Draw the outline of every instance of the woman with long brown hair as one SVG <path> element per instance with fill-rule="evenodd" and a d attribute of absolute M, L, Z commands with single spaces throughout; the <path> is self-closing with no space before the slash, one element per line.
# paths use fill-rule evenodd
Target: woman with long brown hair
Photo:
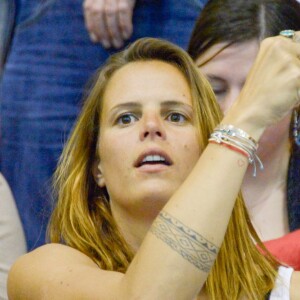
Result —
<path fill-rule="evenodd" d="M 275 298 L 278 287 L 293 299 L 300 299 L 296 286 L 300 281 L 299 273 L 281 266 L 268 254 L 262 255 L 255 245 L 254 240 L 266 251 L 253 229 L 239 191 L 248 164 L 258 168 L 257 143 L 266 126 L 277 121 L 299 102 L 300 44 L 281 36 L 262 42 L 261 52 L 237 103 L 221 122 L 219 109 L 209 84 L 198 72 L 189 56 L 179 48 L 162 40 L 146 39 L 137 41 L 126 50 L 113 56 L 100 71 L 83 107 L 82 111 L 61 158 L 55 179 L 58 200 L 49 228 L 50 243 L 26 255 L 16 262 L 10 273 L 8 285 L 10 299 L 256 299 Z M 262 78 L 269 78 L 268 85 L 258 85 Z M 281 273 L 285 273 L 286 285 L 281 282 Z M 290 60 L 296 63 L 287 68 L 283 67 Z"/>

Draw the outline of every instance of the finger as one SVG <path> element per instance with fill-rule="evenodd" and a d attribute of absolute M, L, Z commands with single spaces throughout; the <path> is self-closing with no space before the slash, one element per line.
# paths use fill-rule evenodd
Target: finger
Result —
<path fill-rule="evenodd" d="M 300 31 L 296 31 L 294 36 L 293 39 L 294 42 L 297 43 L 297 47 L 298 51 L 297 53 L 297 57 L 300 63 L 300 44 L 299 46 L 300 42 Z"/>
<path fill-rule="evenodd" d="M 91 22 L 90 13 L 90 9 L 91 1 L 87 0 L 85 0 L 83 3 L 83 10 L 85 26 L 89 34 L 92 41 L 95 41 L 96 37 L 95 35 L 91 36 L 91 31 L 93 26 Z"/>
<path fill-rule="evenodd" d="M 293 37 L 293 41 L 297 43 L 300 43 L 300 32 L 295 32 L 294 36 Z"/>
<path fill-rule="evenodd" d="M 118 4 L 119 6 L 118 11 L 119 13 L 118 14 L 119 26 L 121 34 L 123 39 L 126 40 L 132 35 L 133 29 L 132 21 L 133 11 L 133 5 L 129 5 L 128 0 L 119 0 Z"/>
<path fill-rule="evenodd" d="M 95 24 L 93 20 L 94 16 L 94 4 L 93 0 L 85 0 L 83 3 L 83 12 L 84 16 L 85 26 L 89 34 L 92 41 L 95 42 L 96 42 L 98 38 L 96 34 L 94 33 L 93 33 L 95 26 Z"/>
<path fill-rule="evenodd" d="M 290 29 L 285 29 L 287 30 L 283 30 L 279 32 L 279 35 L 284 37 L 292 39 L 295 33 L 295 31 Z"/>
<path fill-rule="evenodd" d="M 286 30 L 284 30 L 279 33 L 279 37 L 281 40 L 285 45 L 287 48 L 288 46 L 291 51 L 292 49 L 291 54 L 295 55 L 296 52 L 295 60 L 296 59 L 298 59 L 299 61 L 300 55 L 300 45 L 299 47 L 300 39 L 300 31 Z"/>
<path fill-rule="evenodd" d="M 105 48 L 109 48 L 111 45 L 109 41 L 109 37 L 105 22 L 104 21 L 104 4 L 103 0 L 86 0 L 83 4 L 84 16 L 85 20 L 85 24 L 90 36 L 90 39 L 94 42 L 100 42 Z"/>
<path fill-rule="evenodd" d="M 95 23 L 97 26 L 95 30 L 95 32 L 97 35 L 101 44 L 102 44 L 104 48 L 108 48 L 112 47 L 112 44 L 108 29 L 107 25 L 104 19 L 104 10 L 103 10 L 100 18 L 100 16 L 99 16 L 96 18 Z"/>
<path fill-rule="evenodd" d="M 284 30 L 280 31 L 279 35 L 280 37 L 288 39 L 294 42 L 299 43 L 300 41 L 300 31 L 296 32 L 298 31 L 290 30 Z"/>
<path fill-rule="evenodd" d="M 94 33 L 90 32 L 89 34 L 91 41 L 95 43 L 99 42 L 98 38 L 97 37 Z"/>
<path fill-rule="evenodd" d="M 112 45 L 116 48 L 120 48 L 123 44 L 124 43 L 121 34 L 118 21 L 118 10 L 117 1 L 115 0 L 107 0 L 105 4 L 104 12 L 104 18 L 108 32 Z"/>

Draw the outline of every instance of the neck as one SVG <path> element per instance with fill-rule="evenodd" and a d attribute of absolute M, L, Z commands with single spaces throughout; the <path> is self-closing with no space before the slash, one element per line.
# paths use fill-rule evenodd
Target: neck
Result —
<path fill-rule="evenodd" d="M 264 166 L 264 171 L 258 171 L 256 177 L 252 177 L 252 168 L 250 166 L 247 172 L 243 183 L 242 190 L 246 205 L 249 211 L 252 222 L 258 233 L 263 241 L 277 238 L 289 232 L 288 225 L 286 198 L 286 190 L 288 166 L 290 154 L 288 136 L 283 141 L 271 150 L 264 152 L 263 151 L 259 154 Z"/>
<path fill-rule="evenodd" d="M 153 221 L 156 217 L 160 209 L 153 209 L 154 205 L 153 204 L 152 209 L 149 207 L 145 209 L 128 209 L 128 207 L 123 207 L 115 205 L 111 201 L 111 207 L 114 219 L 115 219 L 118 226 L 123 236 L 132 249 L 134 253 L 138 250 L 144 238 L 152 224 Z"/>

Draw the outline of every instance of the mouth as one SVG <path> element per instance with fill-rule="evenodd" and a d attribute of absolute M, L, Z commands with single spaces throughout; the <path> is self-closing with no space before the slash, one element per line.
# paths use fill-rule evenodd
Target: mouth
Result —
<path fill-rule="evenodd" d="M 145 153 L 139 156 L 138 160 L 136 161 L 135 166 L 137 168 L 147 165 L 156 165 L 171 166 L 173 163 L 167 154 L 164 153 L 159 151 L 160 152 L 155 151 L 157 152 L 151 152 Z"/>

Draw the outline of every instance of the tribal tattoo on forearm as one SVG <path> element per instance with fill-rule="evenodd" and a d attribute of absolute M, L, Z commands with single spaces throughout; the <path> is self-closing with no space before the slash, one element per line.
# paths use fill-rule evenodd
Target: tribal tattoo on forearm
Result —
<path fill-rule="evenodd" d="M 174 217 L 163 211 L 161 211 L 157 218 L 151 227 L 150 232 L 170 246 L 171 248 L 177 252 L 185 259 L 202 271 L 209 272 L 213 264 L 219 250 L 219 248 L 199 234 L 186 226 Z"/>

